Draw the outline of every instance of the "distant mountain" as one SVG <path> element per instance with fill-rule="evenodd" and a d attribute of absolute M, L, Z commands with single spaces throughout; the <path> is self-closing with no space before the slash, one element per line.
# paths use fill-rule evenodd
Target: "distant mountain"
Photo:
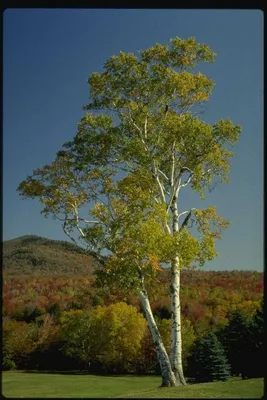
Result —
<path fill-rule="evenodd" d="M 27 235 L 3 242 L 3 271 L 11 275 L 29 274 L 56 275 L 84 275 L 91 274 L 93 270 L 93 257 L 85 253 L 82 249 L 75 245 L 65 241 L 53 240 L 33 235 Z"/>

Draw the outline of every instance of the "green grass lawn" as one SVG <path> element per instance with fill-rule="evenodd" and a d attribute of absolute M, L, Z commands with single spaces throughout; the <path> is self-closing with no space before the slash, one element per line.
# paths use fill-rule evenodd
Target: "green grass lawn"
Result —
<path fill-rule="evenodd" d="M 2 393 L 5 397 L 28 398 L 32 397 L 47 398 L 58 398 L 62 397 L 75 398 L 121 397 L 144 398 L 253 398 L 259 398 L 263 396 L 263 378 L 244 380 L 240 378 L 233 378 L 226 382 L 207 383 L 199 384 L 189 384 L 185 387 L 169 388 L 158 388 L 161 383 L 161 378 L 157 376 L 103 376 L 68 374 L 30 373 L 9 371 L 2 374 Z"/>

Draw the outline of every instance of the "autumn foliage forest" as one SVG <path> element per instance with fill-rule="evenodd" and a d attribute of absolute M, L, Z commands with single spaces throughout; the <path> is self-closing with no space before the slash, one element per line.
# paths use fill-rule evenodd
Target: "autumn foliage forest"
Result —
<path fill-rule="evenodd" d="M 3 253 L 3 369 L 46 370 L 78 370 L 96 373 L 159 373 L 160 371 L 152 341 L 137 296 L 129 291 L 122 293 L 115 288 L 98 287 L 95 280 L 93 259 L 75 246 L 66 242 L 55 241 L 35 236 L 27 236 L 4 242 Z M 217 336 L 227 355 L 232 374 L 247 377 L 262 375 L 261 367 L 255 368 L 255 362 L 260 363 L 263 343 L 263 274 L 255 271 L 221 271 L 183 270 L 181 278 L 183 356 L 186 376 L 189 376 L 197 341 L 212 332 Z M 152 309 L 158 321 L 161 334 L 167 348 L 169 348 L 170 310 L 168 295 L 168 270 L 162 273 L 159 280 L 149 287 Z M 254 367 L 252 372 L 251 365 L 254 359 Z"/>

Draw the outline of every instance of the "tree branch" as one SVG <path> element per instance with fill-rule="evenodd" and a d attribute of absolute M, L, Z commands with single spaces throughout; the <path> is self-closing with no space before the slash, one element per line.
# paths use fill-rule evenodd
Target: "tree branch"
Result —
<path fill-rule="evenodd" d="M 147 115 L 146 115 L 144 127 L 145 138 L 147 138 L 147 124 L 148 120 Z"/>
<path fill-rule="evenodd" d="M 144 277 L 141 267 L 137 264 L 138 271 L 139 277 L 141 283 L 142 291 L 143 293 L 147 293 L 146 290 L 144 281 Z"/>
<path fill-rule="evenodd" d="M 186 167 L 182 167 L 178 176 L 176 183 L 173 182 L 171 193 L 169 201 L 167 208 L 167 212 L 168 212 L 171 206 L 174 196 L 177 195 L 177 194 L 181 187 L 183 187 L 187 186 L 190 182 L 193 176 L 193 172 L 190 168 Z M 186 181 L 182 185 L 181 181 L 182 177 L 182 173 L 186 171 L 190 171 L 190 175 Z M 174 164 L 174 159 L 173 161 L 173 166 Z M 174 165 L 173 167 L 173 172 L 174 170 Z M 172 179 L 174 180 L 174 176 Z M 174 175 L 174 172 L 173 173 Z"/>
<path fill-rule="evenodd" d="M 152 162 L 152 172 L 154 176 L 155 177 L 159 187 L 162 200 L 165 204 L 166 200 L 166 199 L 163 186 L 160 181 L 158 175 L 157 171 L 158 171 L 155 165 L 155 161 L 153 159 Z"/>
<path fill-rule="evenodd" d="M 188 214 L 183 222 L 183 223 L 180 229 L 180 232 L 187 226 L 192 214 L 192 211 L 196 210 L 196 208 L 193 208 L 188 211 L 186 211 L 182 213 L 178 216 L 178 218 L 182 215 L 186 213 L 188 213 Z"/>
<path fill-rule="evenodd" d="M 178 215 L 178 219 L 179 218 L 184 215 L 189 213 L 191 210 L 187 210 L 183 212 Z"/>
<path fill-rule="evenodd" d="M 175 150 L 175 145 L 176 141 L 174 141 L 172 147 L 171 151 L 172 155 L 172 160 L 171 173 L 171 177 L 170 182 L 171 180 L 171 186 L 173 186 L 174 182 L 174 178 L 175 162 L 175 153 L 174 148 Z"/>
<path fill-rule="evenodd" d="M 103 222 L 95 220 L 96 221 L 92 220 L 87 220 L 83 218 L 79 217 L 79 219 L 78 217 L 79 221 L 82 221 L 86 223 L 88 223 L 101 224 L 105 225 Z"/>
<path fill-rule="evenodd" d="M 106 258 L 105 256 L 102 256 L 96 252 L 90 249 L 88 252 L 92 257 L 94 257 L 97 262 L 103 266 L 105 266 Z M 77 246 L 82 249 L 86 252 L 86 250 L 80 246 L 78 242 L 71 235 L 68 229 L 67 228 L 67 218 L 66 216 L 64 223 L 62 226 L 64 232 L 71 240 Z M 75 227 L 80 231 L 82 237 L 83 237 L 84 239 L 85 235 L 82 229 L 78 226 Z"/>
<path fill-rule="evenodd" d="M 180 187 L 184 187 L 188 185 L 192 179 L 193 175 L 192 173 L 183 184 L 180 184 Z"/>
<path fill-rule="evenodd" d="M 183 166 L 181 169 L 181 173 L 186 172 L 184 171 L 189 171 L 192 175 L 193 173 L 193 172 L 190 168 Z"/>
<path fill-rule="evenodd" d="M 186 181 L 185 182 L 180 184 L 180 185 L 178 186 L 183 187 L 187 186 L 190 182 L 193 176 L 193 172 L 190 168 L 186 167 L 182 167 L 181 170 L 180 174 L 181 173 L 182 176 L 182 173 L 186 171 L 190 172 L 190 174 Z"/>
<path fill-rule="evenodd" d="M 178 219 L 179 218 L 183 215 L 190 213 L 192 211 L 197 209 L 195 208 L 191 208 L 193 209 L 187 210 L 178 215 Z"/>
<path fill-rule="evenodd" d="M 159 179 L 158 174 L 156 177 L 156 180 L 159 186 L 162 199 L 162 200 L 165 204 L 166 200 L 166 199 L 163 187 Z"/>
<path fill-rule="evenodd" d="M 170 197 L 167 207 L 167 212 L 169 212 L 169 210 L 172 204 L 174 196 L 178 196 L 178 192 L 181 186 L 181 177 L 180 173 L 176 182 L 173 186 L 171 190 Z"/>
<path fill-rule="evenodd" d="M 71 236 L 69 230 L 68 232 L 66 225 L 67 227 L 67 216 L 63 224 L 62 225 L 63 230 L 64 232 L 75 244 L 76 245 L 79 247 L 81 247 L 73 237 Z"/>
<path fill-rule="evenodd" d="M 161 173 L 164 178 L 168 181 L 169 181 L 169 179 L 164 172 L 159 169 L 158 168 L 158 172 Z"/>

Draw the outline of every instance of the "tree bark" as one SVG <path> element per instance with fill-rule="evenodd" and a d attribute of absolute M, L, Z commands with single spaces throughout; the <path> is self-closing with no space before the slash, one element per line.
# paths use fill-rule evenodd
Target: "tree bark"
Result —
<path fill-rule="evenodd" d="M 171 330 L 171 347 L 170 360 L 173 373 L 174 372 L 177 384 L 178 385 L 186 385 L 186 383 L 183 372 L 182 359 L 182 348 L 181 325 L 181 316 L 180 293 L 180 267 L 179 256 L 177 253 L 172 262 L 171 269 L 171 283 L 170 287 L 171 295 L 171 316 L 172 321 Z M 177 196 L 174 196 L 171 208 L 173 220 L 173 233 L 179 232 L 178 217 Z"/>
<path fill-rule="evenodd" d="M 152 338 L 153 342 L 155 345 L 157 356 L 160 364 L 162 379 L 162 387 L 177 386 L 176 378 L 172 370 L 170 361 L 164 345 L 159 331 L 154 318 L 150 305 L 146 290 L 142 289 L 139 294 L 140 300 L 142 305 Z"/>
<path fill-rule="evenodd" d="M 179 261 L 179 257 L 177 256 L 174 261 L 172 266 L 171 277 L 171 313 L 172 317 L 171 334 L 171 351 L 170 358 L 172 370 L 174 372 L 177 383 L 177 385 L 186 385 L 186 383 L 183 372 L 182 359 L 182 349 L 181 326 L 181 317 L 180 294 L 180 276 Z"/>

